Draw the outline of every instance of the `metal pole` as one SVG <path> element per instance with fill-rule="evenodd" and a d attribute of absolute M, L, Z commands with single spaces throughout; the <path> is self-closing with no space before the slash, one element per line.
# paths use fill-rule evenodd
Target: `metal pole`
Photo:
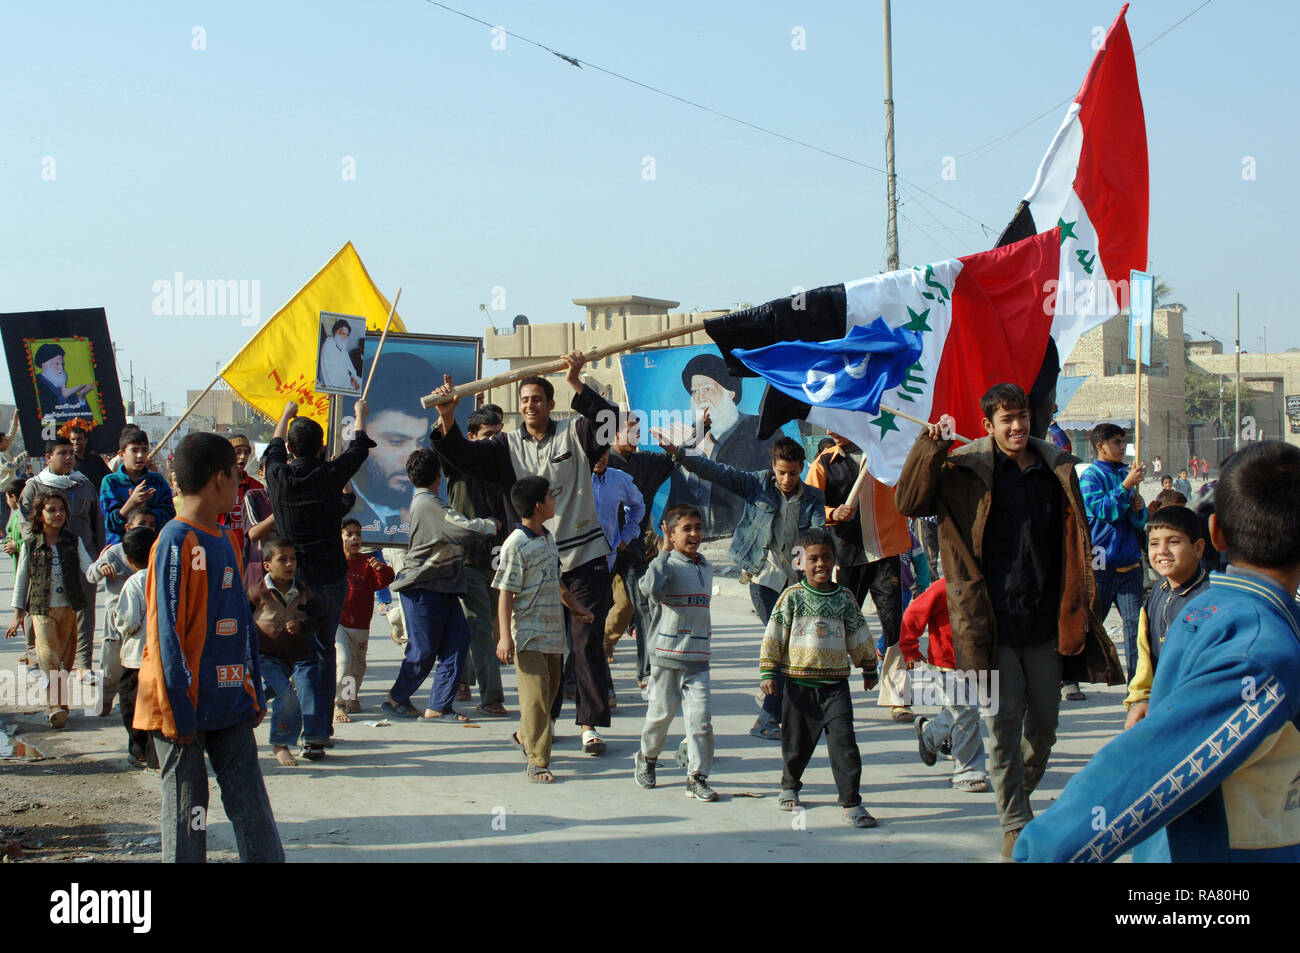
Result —
<path fill-rule="evenodd" d="M 130 415 L 134 417 L 135 413 L 135 390 L 133 366 L 133 359 L 130 363 L 130 392 L 129 411 Z"/>
<path fill-rule="evenodd" d="M 1233 447 L 1235 453 L 1240 448 L 1241 414 L 1240 400 L 1241 394 L 1241 375 L 1240 316 L 1240 293 L 1236 292 L 1236 324 L 1235 357 L 1236 372 L 1235 391 L 1234 438 Z"/>
<path fill-rule="evenodd" d="M 883 31 L 885 84 L 884 88 L 887 188 L 887 269 L 893 271 L 900 268 L 897 222 L 897 208 L 894 133 L 894 104 L 892 94 L 892 57 L 891 0 L 883 0 Z"/>

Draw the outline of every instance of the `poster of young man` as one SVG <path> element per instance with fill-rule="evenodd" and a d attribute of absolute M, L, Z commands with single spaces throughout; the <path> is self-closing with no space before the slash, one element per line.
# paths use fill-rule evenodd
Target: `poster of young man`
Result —
<path fill-rule="evenodd" d="M 118 436 L 125 425 L 125 413 L 104 308 L 0 314 L 0 328 L 25 445 L 38 448 L 55 434 L 67 436 L 74 421 L 88 431 L 88 450 L 106 454 L 116 453 Z"/>
<path fill-rule="evenodd" d="M 454 380 L 473 381 L 481 375 L 482 345 L 481 338 L 389 333 L 367 397 L 369 408 L 366 434 L 377 443 L 351 483 L 358 500 L 350 514 L 362 523 L 362 542 L 369 545 L 404 546 L 409 542 L 409 511 L 414 490 L 406 474 L 406 460 L 415 449 L 429 448 L 429 431 L 437 420 L 437 408 L 423 409 L 419 399 L 441 382 L 443 373 L 452 373 Z M 366 379 L 381 333 L 369 332 L 361 378 Z M 344 443 L 351 437 L 351 405 L 344 399 L 338 438 Z M 463 429 L 475 407 L 475 400 L 464 400 L 457 409 L 457 419 Z M 438 491 L 445 500 L 445 476 Z"/>
<path fill-rule="evenodd" d="M 649 435 L 650 427 L 665 427 L 676 446 L 747 472 L 771 468 L 771 446 L 781 433 L 761 442 L 756 438 L 758 414 L 763 389 L 761 380 L 744 381 L 729 374 L 718 348 L 712 344 L 634 352 L 619 357 L 630 409 L 641 415 L 641 450 L 659 452 Z M 744 501 L 728 490 L 701 480 L 679 467 L 657 494 L 652 509 L 652 526 L 656 526 L 665 508 L 685 502 L 696 506 L 702 512 L 705 539 L 715 539 L 731 535 L 742 513 Z M 792 423 L 784 428 L 788 435 L 799 440 L 797 425 Z"/>
<path fill-rule="evenodd" d="M 319 345 L 315 388 L 318 392 L 356 398 L 362 393 L 363 369 L 366 335 L 365 318 L 320 311 Z"/>

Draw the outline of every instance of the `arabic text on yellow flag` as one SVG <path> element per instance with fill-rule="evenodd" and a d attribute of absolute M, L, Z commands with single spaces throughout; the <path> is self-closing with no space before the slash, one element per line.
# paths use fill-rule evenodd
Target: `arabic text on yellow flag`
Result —
<path fill-rule="evenodd" d="M 319 313 L 324 311 L 365 317 L 367 330 L 382 331 L 391 304 L 373 282 L 350 241 L 285 305 L 271 317 L 220 374 L 240 398 L 274 420 L 279 418 L 288 399 L 299 402 L 301 415 L 327 426 L 328 395 L 315 392 L 316 366 L 319 344 Z M 395 313 L 390 331 L 405 332 L 405 325 Z"/>

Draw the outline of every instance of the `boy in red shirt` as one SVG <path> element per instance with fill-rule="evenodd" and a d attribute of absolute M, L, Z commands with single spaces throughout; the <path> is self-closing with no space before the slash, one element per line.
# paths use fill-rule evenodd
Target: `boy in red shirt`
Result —
<path fill-rule="evenodd" d="M 334 716 L 335 722 L 351 722 L 349 714 L 360 712 L 358 696 L 367 665 L 368 634 L 375 604 L 375 593 L 389 585 L 395 577 L 394 570 L 374 556 L 361 554 L 362 537 L 361 523 L 350 517 L 343 520 L 341 527 L 343 548 L 347 563 L 347 593 L 335 637 L 337 652 L 337 687 Z"/>
<path fill-rule="evenodd" d="M 919 717 L 914 723 L 921 762 L 933 767 L 941 749 L 948 744 L 954 763 L 952 785 L 956 790 L 971 793 L 981 793 L 989 790 L 980 724 L 973 683 L 958 678 L 954 670 L 954 659 L 945 580 L 941 578 L 909 604 L 903 615 L 899 648 L 909 670 L 918 662 L 925 660 L 919 648 L 920 635 L 928 628 L 928 661 L 943 684 L 944 706 L 934 719 Z"/>

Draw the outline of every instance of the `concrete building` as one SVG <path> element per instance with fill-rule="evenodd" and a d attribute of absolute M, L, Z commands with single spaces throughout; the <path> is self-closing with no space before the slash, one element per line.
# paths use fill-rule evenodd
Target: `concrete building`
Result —
<path fill-rule="evenodd" d="M 1062 366 L 1062 376 L 1088 376 L 1068 405 L 1058 409 L 1057 423 L 1070 434 L 1076 455 L 1085 460 L 1092 457 L 1084 435 L 1097 423 L 1113 422 L 1133 433 L 1135 416 L 1141 418 L 1142 458 L 1149 463 L 1157 455 L 1168 465 L 1186 462 L 1191 452 L 1185 409 L 1185 355 L 1182 306 L 1155 309 L 1153 318 L 1154 332 L 1151 345 L 1151 366 L 1143 368 L 1141 407 L 1137 407 L 1135 363 L 1128 355 L 1128 315 L 1118 315 L 1083 335 Z"/>
<path fill-rule="evenodd" d="M 680 305 L 677 301 L 631 295 L 572 299 L 574 303 L 585 310 L 585 317 L 579 321 L 533 325 L 520 322 L 508 331 L 485 328 L 485 358 L 509 361 L 511 370 L 549 361 L 557 361 L 572 350 L 586 351 L 727 313 L 723 311 L 695 313 L 675 313 L 670 310 Z M 603 396 L 619 405 L 626 399 L 618 357 L 611 357 L 587 365 L 583 372 L 584 384 L 598 389 Z M 506 411 L 506 427 L 511 428 L 519 425 L 517 384 L 490 389 L 484 396 L 484 402 L 496 403 Z M 556 417 L 568 416 L 572 395 L 563 370 L 546 375 L 555 387 Z M 701 330 L 651 347 L 698 345 L 710 343 L 708 336 Z"/>
<path fill-rule="evenodd" d="M 1242 440 L 1263 439 L 1283 439 L 1300 447 L 1300 351 L 1271 354 L 1243 353 L 1240 362 L 1243 397 L 1249 393 L 1253 407 L 1239 424 Z M 1200 452 L 1215 463 L 1232 451 L 1238 434 L 1234 431 L 1236 354 L 1224 353 L 1219 342 L 1188 342 L 1188 361 L 1196 368 L 1218 379 L 1223 398 L 1220 418 L 1202 422 L 1189 422 Z"/>
<path fill-rule="evenodd" d="M 220 382 L 203 397 L 193 413 L 211 420 L 210 426 L 217 431 L 224 431 L 242 429 L 254 424 L 260 425 L 266 419 L 248 404 L 240 400 L 224 383 Z M 202 390 L 189 390 L 186 395 L 187 407 L 199 396 Z"/>

